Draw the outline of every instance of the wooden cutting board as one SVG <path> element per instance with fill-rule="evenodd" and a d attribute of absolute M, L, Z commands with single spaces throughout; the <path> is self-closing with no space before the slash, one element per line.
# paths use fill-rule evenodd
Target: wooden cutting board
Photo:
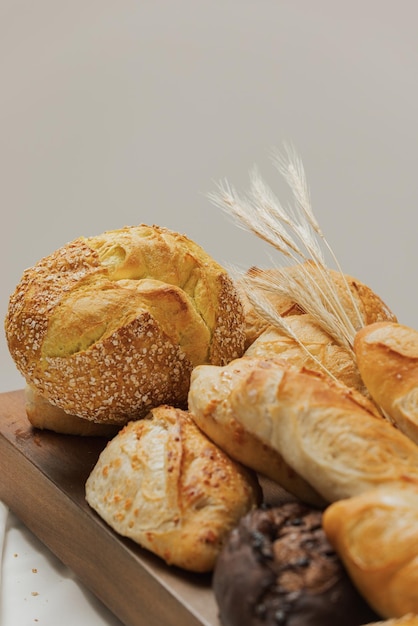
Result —
<path fill-rule="evenodd" d="M 168 566 L 152 554 L 143 550 L 134 543 L 119 536 L 102 521 L 84 500 L 84 484 L 106 442 L 104 438 L 70 436 L 32 429 L 26 417 L 23 390 L 0 394 L 0 498 L 23 522 L 59 559 L 73 570 L 87 587 L 127 626 L 219 626 L 216 603 L 211 589 L 211 576 L 192 574 Z"/>
<path fill-rule="evenodd" d="M 85 482 L 107 441 L 105 438 L 62 435 L 49 431 L 33 429 L 26 417 L 24 391 L 20 390 L 0 394 L 0 498 L 45 545 L 64 563 L 75 572 L 82 582 L 127 626 L 220 626 L 216 603 L 211 587 L 211 575 L 190 573 L 167 565 L 160 559 L 131 541 L 118 535 L 90 508 L 85 499 Z M 264 500 L 272 505 L 294 498 L 278 486 L 260 477 Z"/>

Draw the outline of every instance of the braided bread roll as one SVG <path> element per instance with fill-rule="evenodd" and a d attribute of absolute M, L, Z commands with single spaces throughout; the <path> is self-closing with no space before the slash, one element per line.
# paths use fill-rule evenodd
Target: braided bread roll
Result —
<path fill-rule="evenodd" d="M 418 619 L 418 482 L 400 481 L 396 484 L 385 485 L 357 496 L 331 504 L 324 512 L 323 527 L 328 539 L 340 556 L 351 578 L 362 594 L 379 615 L 386 618 L 401 618 L 408 613 L 415 614 L 408 619 Z M 402 624 L 417 623 L 400 620 Z"/>
<path fill-rule="evenodd" d="M 381 322 L 364 327 L 356 334 L 354 342 L 354 349 L 360 373 L 365 384 L 371 395 L 387 416 L 402 431 L 418 444 L 418 331 L 399 323 Z"/>
<path fill-rule="evenodd" d="M 189 409 L 203 431 L 214 421 L 218 424 L 218 446 L 223 435 L 223 424 L 235 419 L 244 431 L 280 454 L 286 464 L 328 502 L 358 494 L 385 483 L 396 483 L 401 479 L 418 480 L 418 446 L 376 412 L 375 407 L 364 396 L 320 373 L 292 366 L 286 361 L 270 360 L 242 357 L 222 367 L 205 365 L 199 366 L 193 370 L 189 395 Z M 291 484 L 284 487 L 291 490 Z"/>
<path fill-rule="evenodd" d="M 144 415 L 150 407 L 165 403 L 179 406 L 186 403 L 191 371 L 195 365 L 203 363 L 223 364 L 242 354 L 244 341 L 243 310 L 234 285 L 227 272 L 196 244 L 185 236 L 157 226 L 140 225 L 107 232 L 99 236 L 75 239 L 26 270 L 10 299 L 5 328 L 10 353 L 27 383 L 50 402 L 66 412 L 96 422 L 124 423 Z"/>

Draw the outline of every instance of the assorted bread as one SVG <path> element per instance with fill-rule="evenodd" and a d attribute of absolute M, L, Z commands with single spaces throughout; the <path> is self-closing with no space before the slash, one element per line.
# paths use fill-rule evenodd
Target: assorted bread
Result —
<path fill-rule="evenodd" d="M 195 572 L 213 572 L 213 586 L 223 626 L 329 624 L 402 626 L 417 623 L 418 535 L 418 331 L 402 326 L 387 305 L 368 286 L 341 271 L 328 269 L 318 253 L 282 268 L 252 268 L 236 281 L 194 241 L 163 227 L 141 224 L 70 242 L 25 271 L 10 300 L 5 322 L 6 339 L 13 359 L 26 381 L 26 412 L 32 427 L 68 434 L 106 436 L 108 440 L 86 483 L 86 501 L 109 526 L 171 565 Z M 266 505 L 262 482 L 265 477 L 290 497 L 279 506 Z M 277 228 L 271 236 L 260 226 L 263 238 L 282 251 L 280 237 L 292 249 L 284 252 L 294 260 L 297 246 Z M 283 214 L 272 206 L 261 214 L 269 226 Z M 309 230 L 321 232 L 310 211 L 305 207 Z M 232 207 L 240 200 L 227 194 L 223 202 Z M 304 206 L 303 185 L 299 187 L 298 206 Z M 295 232 L 304 233 L 296 219 Z M 250 228 L 257 232 L 257 217 Z"/>
<path fill-rule="evenodd" d="M 286 464 L 315 489 L 327 503 L 358 494 L 382 484 L 397 483 L 402 479 L 418 480 L 418 446 L 374 411 L 374 406 L 358 393 L 320 373 L 290 365 L 287 361 L 243 357 L 223 366 L 198 366 L 193 370 L 189 395 L 189 407 L 193 417 L 203 432 L 213 419 L 220 424 L 235 419 L 244 430 L 279 453 Z M 292 484 L 282 485 L 292 492 Z"/>

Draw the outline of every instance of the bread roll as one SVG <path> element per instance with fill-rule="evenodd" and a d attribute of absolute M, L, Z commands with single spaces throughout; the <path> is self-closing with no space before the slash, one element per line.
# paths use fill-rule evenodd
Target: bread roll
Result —
<path fill-rule="evenodd" d="M 298 502 L 290 502 L 277 507 L 264 507 L 253 510 L 244 516 L 230 534 L 216 562 L 212 583 L 222 626 L 358 626 L 378 617 L 359 594 L 346 572 L 340 559 L 329 543 L 321 526 L 321 512 Z"/>
<path fill-rule="evenodd" d="M 354 348 L 360 373 L 371 395 L 387 416 L 402 431 L 416 443 L 418 443 L 418 331 L 398 323 L 382 322 L 363 327 L 356 335 L 354 343 Z"/>
<path fill-rule="evenodd" d="M 342 306 L 355 328 L 359 328 L 359 313 L 363 326 L 378 321 L 397 321 L 396 316 L 376 293 L 369 287 L 352 276 L 328 269 L 328 273 L 333 282 L 333 287 Z M 246 278 L 260 276 L 271 281 L 272 285 L 276 282 L 280 285 L 282 278 L 283 272 L 293 277 L 305 271 L 311 277 L 312 287 L 319 293 L 327 294 L 328 289 L 324 275 L 312 261 L 283 268 L 262 269 L 255 267 L 249 269 L 246 276 L 236 281 L 244 306 L 246 325 L 246 331 L 245 350 L 249 347 L 258 336 L 271 325 L 256 310 L 246 294 Z M 311 313 L 292 297 L 272 288 L 271 291 L 262 291 L 263 296 L 267 298 L 276 311 L 283 316 Z"/>
<path fill-rule="evenodd" d="M 352 389 L 316 372 L 292 366 L 287 361 L 255 359 L 244 357 L 223 366 L 199 366 L 193 371 L 189 396 L 190 409 L 202 430 L 212 420 L 219 422 L 219 433 L 223 424 L 235 419 L 247 433 L 279 453 L 287 465 L 291 468 L 328 502 L 358 494 L 384 483 L 395 483 L 405 476 L 412 480 L 418 479 L 418 446 L 383 418 L 378 416 L 366 398 Z"/>
<path fill-rule="evenodd" d="M 409 612 L 418 616 L 418 485 L 399 480 L 396 484 L 392 483 L 351 498 L 334 503 L 327 508 L 323 517 L 323 527 L 329 540 L 339 554 L 355 584 L 378 614 L 386 618 L 400 618 Z"/>
<path fill-rule="evenodd" d="M 233 461 L 210 441 L 196 426 L 185 411 L 166 406 L 161 406 L 152 410 L 146 418 L 129 423 L 111 440 L 101 454 L 86 483 L 86 497 L 89 504 L 116 532 L 131 539 L 160 557 L 169 564 L 197 572 L 211 571 L 227 534 L 244 514 L 260 503 L 261 489 L 254 474 Z"/>
<path fill-rule="evenodd" d="M 97 422 L 117 422 L 121 424 L 144 415 L 150 407 L 165 403 L 181 406 L 186 403 L 191 369 L 198 363 L 223 364 L 242 354 L 244 341 L 243 310 L 235 288 L 226 271 L 197 245 L 183 235 L 155 226 L 140 225 L 107 232 L 97 237 L 79 238 L 62 247 L 27 270 L 10 298 L 5 327 L 10 353 L 28 385 L 32 386 L 48 401 L 67 412 Z"/>
<path fill-rule="evenodd" d="M 351 350 L 337 344 L 328 333 L 323 330 L 311 315 L 307 314 L 286 316 L 286 322 L 299 341 L 304 345 L 306 350 L 292 337 L 277 328 L 270 327 L 260 334 L 245 352 L 245 356 L 253 357 L 274 358 L 278 357 L 289 360 L 293 364 L 328 373 L 347 385 L 356 389 L 362 393 L 367 393 L 353 354 Z"/>
<path fill-rule="evenodd" d="M 44 398 L 32 387 L 26 386 L 25 391 L 25 404 L 26 414 L 31 425 L 35 428 L 43 430 L 50 430 L 61 434 L 83 436 L 89 436 L 112 437 L 118 432 L 118 426 L 110 423 L 96 423 L 67 413 L 61 409 L 53 405 Z"/>
<path fill-rule="evenodd" d="M 248 271 L 244 278 L 236 280 L 236 284 L 241 300 L 243 304 L 245 321 L 245 350 L 270 326 L 269 322 L 265 320 L 255 308 L 248 297 L 245 281 L 245 278 L 260 274 L 270 274 L 274 276 L 275 269 L 264 270 L 257 267 L 251 267 Z M 263 292 L 276 311 L 283 316 L 303 314 L 304 312 L 292 299 L 277 292 Z"/>

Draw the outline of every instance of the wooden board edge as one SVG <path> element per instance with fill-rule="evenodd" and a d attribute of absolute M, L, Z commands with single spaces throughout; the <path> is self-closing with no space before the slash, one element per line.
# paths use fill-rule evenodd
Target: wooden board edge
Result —
<path fill-rule="evenodd" d="M 192 614 L 185 604 L 145 568 L 140 569 L 140 590 L 138 586 L 138 569 L 140 565 L 118 539 L 111 530 L 98 532 L 98 526 L 102 521 L 86 514 L 77 504 L 68 499 L 48 477 L 39 473 L 30 461 L 9 442 L 4 436 L 0 436 L 0 472 L 6 478 L 0 484 L 0 498 L 39 539 L 66 565 L 77 575 L 83 584 L 95 595 L 127 626 L 208 626 L 200 618 Z M 113 581 L 110 573 L 114 569 L 115 563 L 119 563 L 124 573 L 123 577 L 115 576 Z M 79 529 L 82 522 L 83 539 L 81 543 L 75 540 Z M 16 454 L 20 454 L 19 469 L 16 464 Z M 85 567 L 88 562 L 95 562 L 94 568 Z M 138 595 L 138 604 L 131 601 Z M 51 520 L 51 524 L 45 525 L 45 519 Z M 62 538 L 68 538 L 68 545 Z M 44 496 L 41 502 L 40 493 Z"/>

